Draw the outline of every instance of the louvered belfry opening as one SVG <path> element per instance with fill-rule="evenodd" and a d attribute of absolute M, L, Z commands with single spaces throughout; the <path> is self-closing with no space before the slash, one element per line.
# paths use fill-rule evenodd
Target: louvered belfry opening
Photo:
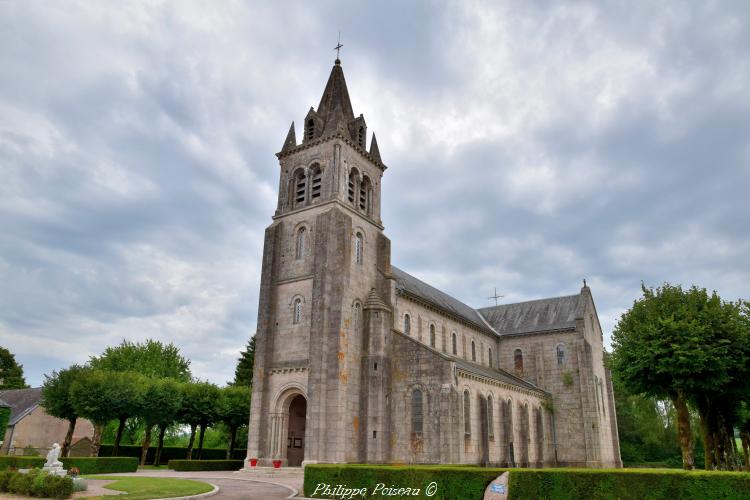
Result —
<path fill-rule="evenodd" d="M 315 200 L 321 196 L 322 171 L 319 165 L 315 164 L 311 170 L 311 200 Z"/>
<path fill-rule="evenodd" d="M 303 205 L 305 201 L 306 191 L 306 183 L 307 179 L 303 171 L 300 170 L 296 175 L 295 184 L 295 206 L 299 206 Z"/>

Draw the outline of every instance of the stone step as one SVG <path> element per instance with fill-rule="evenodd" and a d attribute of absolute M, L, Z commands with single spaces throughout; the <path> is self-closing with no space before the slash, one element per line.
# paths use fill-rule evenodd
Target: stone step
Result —
<path fill-rule="evenodd" d="M 285 467 L 277 468 L 256 466 L 258 467 L 248 467 L 238 470 L 237 474 L 249 477 L 267 478 L 274 477 L 298 477 L 300 478 L 304 476 L 304 469 L 301 467 Z"/>

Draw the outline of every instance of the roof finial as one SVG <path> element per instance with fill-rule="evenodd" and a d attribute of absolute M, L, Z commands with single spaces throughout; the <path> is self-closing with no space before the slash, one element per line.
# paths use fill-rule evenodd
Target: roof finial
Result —
<path fill-rule="evenodd" d="M 337 51 L 337 56 L 335 62 L 336 65 L 340 65 L 340 60 L 339 58 L 340 54 L 340 50 L 343 46 L 343 44 L 341 44 L 340 39 L 341 32 L 339 31 L 337 46 L 332 49 Z"/>
<path fill-rule="evenodd" d="M 503 295 L 499 295 L 498 296 L 496 287 L 495 286 L 493 296 L 488 297 L 488 299 L 493 299 L 495 300 L 495 304 L 497 307 L 498 303 L 498 299 L 504 297 Z"/>
<path fill-rule="evenodd" d="M 586 287 L 587 285 L 586 278 L 583 278 L 583 286 Z"/>

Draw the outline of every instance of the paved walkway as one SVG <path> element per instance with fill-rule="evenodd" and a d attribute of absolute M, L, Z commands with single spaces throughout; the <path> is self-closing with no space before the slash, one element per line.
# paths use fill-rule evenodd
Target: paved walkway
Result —
<path fill-rule="evenodd" d="M 217 485 L 220 489 L 219 493 L 209 498 L 219 500 L 262 500 L 282 500 L 293 497 L 296 493 L 301 496 L 303 477 L 301 468 L 294 472 L 273 474 L 266 477 L 257 477 L 250 474 L 241 472 L 221 471 L 180 472 L 169 470 L 144 470 L 134 473 L 106 474 L 110 476 L 167 477 L 200 480 Z"/>

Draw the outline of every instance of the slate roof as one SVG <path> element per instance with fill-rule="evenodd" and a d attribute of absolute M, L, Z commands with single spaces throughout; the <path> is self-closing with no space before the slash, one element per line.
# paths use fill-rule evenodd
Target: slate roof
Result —
<path fill-rule="evenodd" d="M 463 320 L 469 323 L 480 330 L 492 334 L 494 334 L 484 321 L 477 310 L 469 306 L 445 293 L 429 285 L 392 265 L 392 274 L 396 281 L 396 287 L 398 291 L 410 295 L 427 303 L 448 314 Z"/>
<path fill-rule="evenodd" d="M 36 388 L 9 390 L 0 391 L 0 399 L 6 402 L 11 408 L 11 414 L 7 425 L 14 425 L 36 407 L 39 403 L 41 399 L 41 388 Z"/>
<path fill-rule="evenodd" d="M 6 403 L 6 402 L 1 399 L 0 400 L 0 407 L 5 408 L 10 408 L 10 405 Z"/>
<path fill-rule="evenodd" d="M 584 304 L 581 294 L 544 299 L 511 304 L 507 304 L 479 309 L 479 311 L 493 328 L 501 335 L 527 333 L 558 330 L 565 330 L 575 328 L 576 318 L 582 317 Z"/>
<path fill-rule="evenodd" d="M 501 381 L 512 385 L 517 386 L 531 390 L 546 392 L 542 389 L 520 378 L 514 376 L 503 370 L 487 367 L 466 361 L 459 358 L 451 358 L 451 361 L 455 362 L 457 367 L 476 374 Z"/>

